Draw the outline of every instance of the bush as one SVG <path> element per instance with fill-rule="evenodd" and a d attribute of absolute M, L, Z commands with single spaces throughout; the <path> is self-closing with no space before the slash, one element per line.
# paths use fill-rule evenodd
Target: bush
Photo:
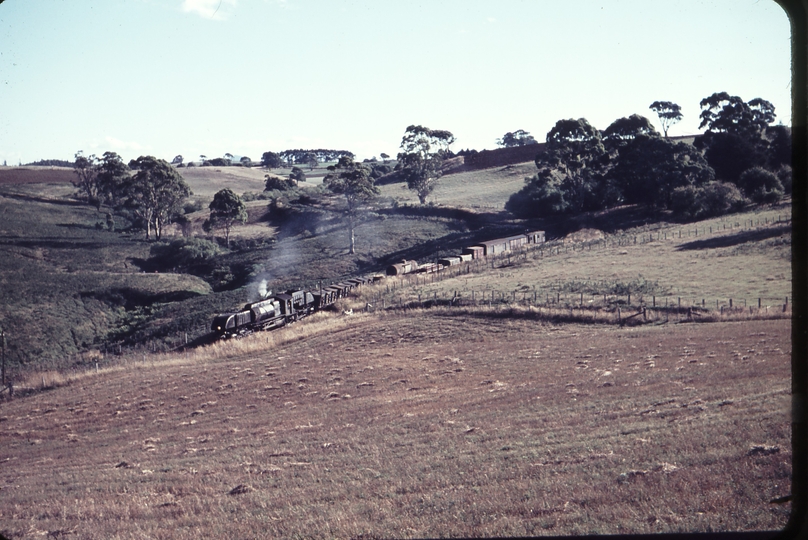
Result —
<path fill-rule="evenodd" d="M 675 188 L 671 197 L 671 209 L 675 215 L 683 219 L 694 220 L 721 215 L 739 210 L 743 207 L 746 201 L 740 191 L 734 184 L 716 181 L 712 181 L 698 187 L 691 185 Z"/>
<path fill-rule="evenodd" d="M 248 202 L 258 200 L 269 200 L 269 195 L 265 192 L 254 192 L 248 191 L 242 194 L 241 199 L 244 202 Z"/>
<path fill-rule="evenodd" d="M 205 266 L 212 262 L 221 251 L 217 244 L 201 238 L 181 238 L 168 242 L 160 242 L 153 245 L 150 250 L 151 262 L 156 266 L 166 269 L 177 269 L 197 274 Z"/>
<path fill-rule="evenodd" d="M 785 194 L 792 194 L 792 167 L 788 165 L 784 165 L 777 171 L 777 176 L 781 183 L 783 187 Z"/>
<path fill-rule="evenodd" d="M 784 196 L 784 188 L 781 182 L 775 174 L 761 167 L 753 167 L 743 172 L 739 177 L 738 184 L 748 198 L 759 204 L 777 202 Z"/>
<path fill-rule="evenodd" d="M 285 191 L 293 189 L 297 186 L 294 180 L 284 178 L 276 176 L 266 175 L 265 178 L 265 191 Z"/>

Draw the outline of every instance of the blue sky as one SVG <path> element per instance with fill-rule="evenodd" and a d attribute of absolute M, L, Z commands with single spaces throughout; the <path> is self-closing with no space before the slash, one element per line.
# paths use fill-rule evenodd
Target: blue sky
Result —
<path fill-rule="evenodd" d="M 180 153 L 188 160 L 234 153 L 258 160 L 263 152 L 296 148 L 330 148 L 351 150 L 361 158 L 396 153 L 406 126 L 416 124 L 452 131 L 458 140 L 452 148 L 496 148 L 495 140 L 507 132 L 523 128 L 542 141 L 558 119 L 584 117 L 603 130 L 615 119 L 637 113 L 659 122 L 648 106 L 658 99 L 681 104 L 685 119 L 670 130 L 670 135 L 698 134 L 699 100 L 715 92 L 726 91 L 747 101 L 759 96 L 775 104 L 778 121 L 790 124 L 789 24 L 784 12 L 771 0 L 574 0 L 434 0 L 421 2 L 396 0 L 6 0 L 0 4 L 0 161 L 13 165 L 48 158 L 71 159 L 77 150 L 97 154 L 115 150 L 127 160 L 148 154 L 169 160 Z"/>

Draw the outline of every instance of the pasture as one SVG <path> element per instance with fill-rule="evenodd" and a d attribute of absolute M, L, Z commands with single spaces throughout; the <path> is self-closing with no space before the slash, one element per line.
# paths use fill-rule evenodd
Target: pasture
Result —
<path fill-rule="evenodd" d="M 768 503 L 790 492 L 789 391 L 790 322 L 785 320 L 636 327 L 565 325 L 492 317 L 486 309 L 462 317 L 438 310 L 343 317 L 324 314 L 284 330 L 219 344 L 182 355 L 156 356 L 146 363 L 130 364 L 75 378 L 70 384 L 4 403 L 0 412 L 2 430 L 0 532 L 16 539 L 50 536 L 92 538 L 306 537 L 311 538 L 405 538 L 765 530 L 783 527 L 789 507 Z"/>

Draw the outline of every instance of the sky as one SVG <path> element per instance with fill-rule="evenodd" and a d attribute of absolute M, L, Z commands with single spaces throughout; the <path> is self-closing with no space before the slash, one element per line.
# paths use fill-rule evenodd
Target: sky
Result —
<path fill-rule="evenodd" d="M 297 148 L 350 150 L 360 159 L 397 154 L 406 127 L 413 124 L 451 131 L 457 139 L 451 149 L 492 149 L 503 134 L 523 128 L 541 142 L 559 119 L 584 117 L 601 130 L 618 118 L 636 114 L 646 116 L 662 131 L 650 104 L 658 99 L 680 104 L 685 118 L 669 130 L 669 136 L 697 134 L 701 99 L 722 90 L 748 101 L 759 96 L 775 104 L 778 123 L 790 124 L 790 34 L 787 16 L 773 0 L 344 0 L 0 0 L 0 164 L 14 165 L 45 159 L 73 160 L 74 153 L 118 152 L 126 161 L 146 154 L 169 160 L 180 153 L 187 161 L 233 154 L 259 160 L 263 152 Z"/>

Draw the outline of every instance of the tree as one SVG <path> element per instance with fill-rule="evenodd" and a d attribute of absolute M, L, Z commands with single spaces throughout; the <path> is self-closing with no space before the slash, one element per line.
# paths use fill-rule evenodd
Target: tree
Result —
<path fill-rule="evenodd" d="M 287 179 L 274 175 L 267 174 L 265 177 L 265 191 L 287 191 L 295 188 L 296 185 L 293 179 Z"/>
<path fill-rule="evenodd" d="M 603 144 L 600 132 L 584 118 L 578 119 L 559 120 L 551 131 L 547 134 L 545 152 L 538 154 L 535 161 L 540 173 L 544 172 L 545 176 L 552 170 L 556 172 L 555 176 L 567 202 L 569 211 L 576 213 L 586 210 L 593 210 L 602 208 L 605 202 L 598 196 L 597 187 L 602 178 L 602 172 L 607 165 L 609 157 Z"/>
<path fill-rule="evenodd" d="M 183 163 L 184 159 L 182 155 L 176 155 L 173 159 L 171 163 L 171 164 L 176 165 L 180 165 Z"/>
<path fill-rule="evenodd" d="M 585 119 L 576 119 L 559 120 L 547 135 L 545 151 L 537 155 L 535 162 L 538 169 L 538 174 L 524 180 L 526 185 L 509 199 L 506 209 L 521 217 L 536 217 L 549 214 L 579 213 L 583 211 L 600 209 L 617 202 L 617 195 L 607 182 L 605 173 L 609 165 L 609 156 L 603 143 L 600 132 Z"/>
<path fill-rule="evenodd" d="M 271 169 L 280 167 L 283 165 L 283 161 L 280 156 L 276 153 L 269 151 L 263 153 L 261 161 L 261 165 L 266 168 L 271 170 Z"/>
<path fill-rule="evenodd" d="M 717 178 L 726 182 L 737 183 L 743 172 L 753 167 L 766 165 L 766 141 L 758 137 L 750 138 L 734 132 L 712 132 L 708 132 L 696 138 L 693 146 L 703 150 L 708 163 L 715 171 Z"/>
<path fill-rule="evenodd" d="M 108 151 L 104 153 L 97 166 L 97 175 L 96 180 L 98 188 L 98 203 L 97 207 L 100 211 L 101 204 L 107 203 L 113 206 L 117 204 L 116 198 L 130 178 L 130 168 L 124 163 L 122 159 L 117 153 Z"/>
<path fill-rule="evenodd" d="M 629 204 L 641 204 L 658 208 L 670 208 L 672 192 L 677 188 L 688 186 L 701 186 L 713 180 L 715 175 L 700 152 L 690 144 L 673 142 L 668 139 L 657 136 L 640 135 L 625 143 L 619 148 L 616 162 L 607 175 L 609 180 L 619 191 L 623 202 Z"/>
<path fill-rule="evenodd" d="M 217 192 L 209 206 L 210 211 L 209 226 L 223 228 L 225 232 L 225 245 L 229 248 L 229 235 L 233 226 L 237 223 L 245 223 L 248 217 L 246 207 L 238 195 L 228 188 L 226 188 Z"/>
<path fill-rule="evenodd" d="M 649 120 L 641 115 L 634 114 L 629 117 L 616 120 L 611 124 L 604 131 L 602 135 L 604 141 L 624 142 L 630 140 L 632 140 L 638 136 L 642 135 L 654 137 L 660 136 Z"/>
<path fill-rule="evenodd" d="M 228 164 L 232 163 L 233 157 L 234 157 L 233 154 L 232 154 L 228 152 L 224 154 L 224 159 L 227 160 Z"/>
<path fill-rule="evenodd" d="M 681 108 L 678 104 L 668 101 L 655 101 L 648 107 L 652 110 L 657 113 L 658 116 L 663 129 L 664 137 L 667 138 L 669 128 L 674 124 L 679 122 L 682 118 Z"/>
<path fill-rule="evenodd" d="M 442 173 L 442 165 L 455 138 L 451 132 L 443 130 L 434 130 L 421 126 L 410 125 L 405 131 L 400 147 L 404 151 L 398 154 L 398 161 L 397 170 L 401 170 L 409 189 L 416 191 L 421 204 L 425 204 L 427 197 L 434 189 Z"/>
<path fill-rule="evenodd" d="M 710 133 L 732 133 L 748 139 L 759 139 L 767 126 L 775 120 L 774 106 L 769 102 L 760 98 L 756 98 L 748 102 L 744 102 L 739 96 L 731 96 L 726 92 L 720 92 L 703 99 L 700 103 L 701 111 L 700 116 L 701 120 L 699 128 L 707 127 Z"/>
<path fill-rule="evenodd" d="M 508 148 L 509 147 L 516 147 L 529 145 L 538 143 L 530 133 L 520 129 L 513 132 L 507 132 L 501 139 L 497 139 L 497 145 Z"/>
<path fill-rule="evenodd" d="M 74 172 L 77 178 L 71 182 L 78 189 L 80 194 L 91 204 L 100 207 L 97 184 L 96 179 L 98 171 L 97 167 L 98 163 L 98 158 L 93 154 L 85 157 L 80 149 L 75 155 L 75 161 L 73 165 Z"/>
<path fill-rule="evenodd" d="M 355 163 L 351 157 L 344 156 L 339 159 L 338 164 L 327 167 L 330 172 L 324 179 L 324 184 L 332 193 L 344 195 L 346 202 L 346 211 L 349 227 L 349 254 L 355 254 L 355 222 L 360 204 L 379 194 L 379 189 L 375 186 L 370 174 L 370 169 L 364 165 Z"/>
<path fill-rule="evenodd" d="M 242 156 L 239 161 L 243 167 L 249 167 L 252 165 L 252 161 L 249 157 L 245 156 Z"/>
<path fill-rule="evenodd" d="M 142 156 L 135 160 L 138 172 L 127 182 L 121 186 L 118 197 L 120 201 L 119 205 L 132 211 L 134 215 L 142 219 L 145 225 L 147 241 L 151 238 L 151 231 L 153 226 L 156 240 L 161 239 L 163 226 L 168 223 L 173 215 L 181 212 L 183 200 L 192 193 L 177 170 L 165 161 L 151 156 Z"/>
<path fill-rule="evenodd" d="M 389 155 L 385 153 L 381 153 L 380 155 L 381 159 L 382 157 L 383 163 L 387 163 L 386 162 L 390 157 Z"/>
<path fill-rule="evenodd" d="M 759 204 L 777 202 L 784 196 L 785 190 L 783 185 L 777 175 L 761 167 L 753 167 L 743 172 L 739 177 L 738 186 L 749 199 Z"/>
<path fill-rule="evenodd" d="M 293 167 L 289 176 L 289 180 L 294 182 L 296 186 L 300 181 L 306 182 L 306 176 L 304 172 L 301 168 L 297 167 Z"/>

